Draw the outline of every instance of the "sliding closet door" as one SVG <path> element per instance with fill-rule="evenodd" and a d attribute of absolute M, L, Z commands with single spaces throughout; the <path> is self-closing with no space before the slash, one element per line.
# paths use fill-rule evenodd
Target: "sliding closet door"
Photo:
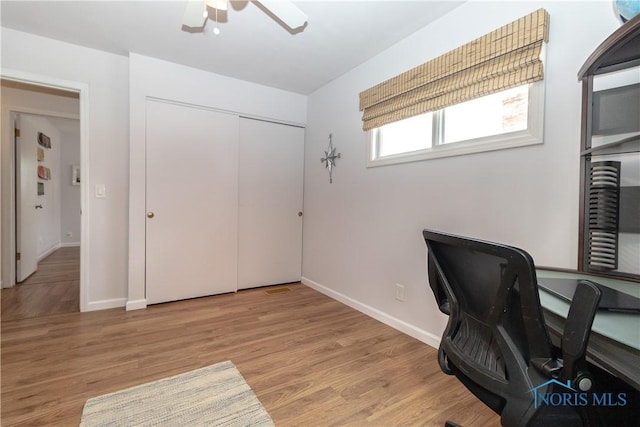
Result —
<path fill-rule="evenodd" d="M 239 187 L 239 234 L 238 289 L 299 281 L 301 276 L 304 143 L 304 128 L 249 119 L 240 118 Z"/>
<path fill-rule="evenodd" d="M 236 291 L 237 287 L 238 155 L 238 116 L 190 106 L 161 102 L 147 101 L 146 136 L 147 185 L 146 192 L 146 297 L 149 304 Z"/>

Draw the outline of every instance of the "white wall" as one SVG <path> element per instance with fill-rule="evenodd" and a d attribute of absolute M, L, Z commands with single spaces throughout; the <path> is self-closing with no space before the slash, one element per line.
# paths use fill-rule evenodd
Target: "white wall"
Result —
<path fill-rule="evenodd" d="M 608 2 L 469 2 L 362 65 L 315 92 L 309 98 L 306 140 L 303 274 L 306 282 L 429 343 L 437 343 L 447 319 L 438 312 L 426 280 L 425 247 L 421 234 L 422 229 L 429 228 L 512 244 L 528 251 L 539 265 L 572 268 L 577 264 L 580 114 L 581 95 L 576 73 L 591 52 L 620 25 L 613 12 L 612 3 Z M 535 146 L 366 169 L 366 133 L 361 130 L 361 114 L 358 110 L 358 93 L 363 90 L 431 59 L 525 15 L 543 6 L 551 16 L 550 41 L 547 47 L 545 81 L 546 88 L 544 144 Z M 319 160 L 327 146 L 329 133 L 333 133 L 333 143 L 342 154 L 333 173 L 333 184 L 329 184 L 327 172 Z M 405 286 L 405 303 L 394 300 L 396 282 Z"/>
<path fill-rule="evenodd" d="M 80 120 L 88 124 L 87 141 L 88 150 L 82 196 L 87 198 L 87 214 L 88 234 L 85 238 L 88 243 L 81 251 L 88 251 L 89 262 L 83 264 L 83 283 L 86 287 L 82 302 L 88 310 L 125 305 L 127 292 L 128 182 L 128 116 L 129 112 L 128 91 L 128 58 L 53 40 L 13 30 L 2 28 L 2 73 L 6 70 L 30 77 L 61 81 L 87 88 L 86 93 L 81 95 L 81 102 L 88 102 L 88 115 Z M 4 203 L 2 208 L 3 258 L 3 277 L 5 274 L 6 251 L 5 238 L 7 214 Z M 92 190 L 96 184 L 105 184 L 107 197 L 103 199 L 94 198 Z M 3 199 L 9 182 L 2 176 Z M 4 163 L 6 151 L 2 150 Z"/>
<path fill-rule="evenodd" d="M 80 245 L 81 235 L 81 217 L 80 213 L 81 201 L 80 185 L 72 185 L 72 167 L 75 165 L 80 165 L 80 148 L 79 127 L 77 132 L 63 130 L 61 134 L 60 171 L 58 175 L 60 183 L 60 223 L 59 225 L 61 246 L 76 246 Z"/>
<path fill-rule="evenodd" d="M 129 287 L 127 309 L 133 309 L 146 307 L 145 284 L 145 190 L 146 174 L 145 164 L 146 118 L 145 107 L 147 98 L 155 98 L 232 112 L 251 117 L 257 117 L 284 123 L 304 124 L 306 120 L 306 97 L 301 95 L 235 79 L 136 54 L 130 54 L 130 154 L 129 259 Z M 279 161 L 278 153 L 274 153 L 274 161 Z"/>

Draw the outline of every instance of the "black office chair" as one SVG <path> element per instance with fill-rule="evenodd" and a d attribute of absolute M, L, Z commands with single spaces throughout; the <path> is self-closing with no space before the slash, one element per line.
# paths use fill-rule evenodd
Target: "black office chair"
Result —
<path fill-rule="evenodd" d="M 469 390 L 494 411 L 501 415 L 502 426 L 580 426 L 593 424 L 586 408 L 536 404 L 536 393 L 540 396 L 550 393 L 572 391 L 564 386 L 570 380 L 570 387 L 578 392 L 585 392 L 591 388 L 593 380 L 587 368 L 585 353 L 589 334 L 600 297 L 600 290 L 592 284 L 585 282 L 577 288 L 564 329 L 561 359 L 551 343 L 541 309 L 533 260 L 525 251 L 508 246 L 424 229 L 423 234 L 428 250 L 428 270 L 429 282 L 441 311 L 450 317 L 441 341 L 438 355 L 441 368 L 445 373 L 456 376 Z"/>

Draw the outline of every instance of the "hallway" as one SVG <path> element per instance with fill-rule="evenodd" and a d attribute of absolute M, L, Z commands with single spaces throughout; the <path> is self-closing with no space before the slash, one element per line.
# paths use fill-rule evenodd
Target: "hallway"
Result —
<path fill-rule="evenodd" d="M 38 270 L 26 280 L 12 288 L 1 289 L 1 320 L 5 321 L 45 316 L 55 314 L 79 312 L 80 247 L 65 247 L 57 250 L 38 263 Z"/>

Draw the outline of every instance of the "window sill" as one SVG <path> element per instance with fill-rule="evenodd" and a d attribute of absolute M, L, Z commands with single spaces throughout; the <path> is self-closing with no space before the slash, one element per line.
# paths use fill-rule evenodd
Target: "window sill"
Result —
<path fill-rule="evenodd" d="M 543 144 L 542 133 L 540 130 L 539 135 L 535 135 L 527 131 L 522 131 L 509 134 L 488 137 L 470 141 L 440 145 L 429 149 L 395 155 L 386 156 L 382 158 L 367 161 L 367 167 L 374 167 L 419 161 L 485 152 L 539 144 Z"/>

